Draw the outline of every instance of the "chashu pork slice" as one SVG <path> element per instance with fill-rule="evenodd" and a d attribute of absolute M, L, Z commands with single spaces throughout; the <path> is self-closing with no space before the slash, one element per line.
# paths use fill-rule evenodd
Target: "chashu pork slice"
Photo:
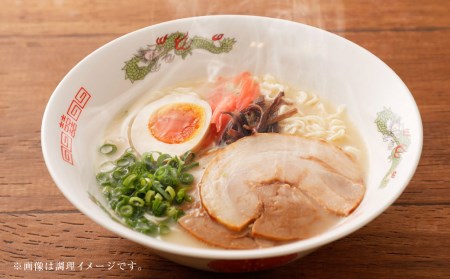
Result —
<path fill-rule="evenodd" d="M 252 226 L 252 236 L 279 241 L 288 241 L 308 238 L 320 233 L 325 229 L 333 222 L 337 221 L 338 217 L 330 213 L 310 199 L 297 188 L 293 187 L 288 184 L 276 183 L 259 186 L 256 190 L 264 206 L 260 216 L 255 221 Z"/>
<path fill-rule="evenodd" d="M 293 210 L 292 214 L 274 215 L 266 210 L 270 202 L 261 196 L 258 187 L 269 187 L 275 183 L 283 183 L 301 191 L 295 191 L 300 203 L 305 202 L 301 197 L 303 193 L 328 210 L 338 215 L 346 216 L 356 208 L 362 199 L 365 190 L 362 181 L 362 174 L 356 162 L 341 149 L 333 145 L 322 141 L 307 139 L 299 137 L 276 134 L 260 134 L 241 139 L 220 151 L 208 165 L 200 183 L 200 197 L 204 208 L 211 217 L 228 228 L 239 232 L 252 222 L 261 226 L 262 221 L 275 224 L 274 218 L 286 218 L 276 222 L 289 222 L 293 215 L 299 214 Z M 301 235 L 279 236 L 269 237 L 273 239 L 302 238 Z M 308 218 L 301 218 L 297 220 L 308 226 Z M 287 195 L 283 201 L 281 196 L 278 203 L 290 202 Z M 277 217 L 267 218 L 272 215 Z"/>
<path fill-rule="evenodd" d="M 233 231 L 211 219 L 209 215 L 201 209 L 197 209 L 189 212 L 178 220 L 179 225 L 182 227 L 192 235 L 198 239 L 210 245 L 228 249 L 249 249 L 262 248 L 274 246 L 277 242 L 264 239 L 252 238 L 249 228 L 239 232 Z"/>
<path fill-rule="evenodd" d="M 197 160 L 199 167 L 195 168 L 190 172 L 194 178 L 193 186 L 188 193 L 193 199 L 191 203 L 185 203 L 180 207 L 187 213 L 178 220 L 178 224 L 190 234 L 200 240 L 210 245 L 228 249 L 249 249 L 262 248 L 274 246 L 277 242 L 266 239 L 253 238 L 249 229 L 237 232 L 231 230 L 213 220 L 202 207 L 198 192 L 198 183 L 199 183 L 207 165 L 217 153 L 216 149 L 205 154 L 201 154 Z"/>

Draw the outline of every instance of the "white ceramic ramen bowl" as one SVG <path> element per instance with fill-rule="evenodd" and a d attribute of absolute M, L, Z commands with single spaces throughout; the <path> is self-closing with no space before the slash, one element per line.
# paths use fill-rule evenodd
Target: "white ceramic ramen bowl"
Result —
<path fill-rule="evenodd" d="M 398 198 L 412 177 L 419 161 L 422 147 L 422 125 L 418 109 L 410 92 L 398 76 L 385 64 L 371 53 L 346 39 L 314 27 L 283 20 L 261 17 L 228 15 L 181 19 L 152 26 L 130 33 L 109 43 L 90 54 L 71 70 L 58 86 L 49 100 L 42 122 L 42 147 L 45 160 L 52 178 L 63 193 L 78 209 L 100 225 L 117 234 L 148 247 L 157 254 L 181 264 L 202 269 L 220 271 L 248 271 L 276 267 L 301 257 L 326 244 L 346 236 L 367 224 L 381 213 Z M 125 105 L 146 92 L 196 80 L 237 73 L 245 70 L 257 74 L 271 73 L 280 80 L 328 100 L 335 104 L 346 104 L 349 118 L 357 128 L 367 148 L 368 172 L 366 179 L 367 191 L 361 204 L 350 216 L 333 228 L 312 238 L 280 246 L 256 250 L 230 250 L 193 248 L 167 242 L 136 232 L 114 221 L 93 201 L 92 196 L 101 201 L 102 197 L 95 180 L 95 155 L 102 140 L 103 131 L 115 114 L 124 109 Z M 178 36 L 174 44 L 180 52 L 172 52 L 157 61 L 157 65 L 150 73 L 140 72 L 132 67 L 146 66 L 131 59 L 136 55 L 147 56 L 150 62 L 154 53 L 146 52 L 152 45 L 165 43 L 176 31 L 188 36 Z M 180 53 L 190 48 L 189 40 L 197 35 L 209 43 L 201 48 L 194 48 L 183 58 Z M 216 52 L 209 48 L 213 43 L 216 47 Z"/>

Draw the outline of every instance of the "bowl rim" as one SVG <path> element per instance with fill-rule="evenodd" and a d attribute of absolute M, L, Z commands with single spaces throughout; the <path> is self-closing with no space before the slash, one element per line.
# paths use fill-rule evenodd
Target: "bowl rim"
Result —
<path fill-rule="evenodd" d="M 411 93 L 397 74 L 379 58 L 366 49 L 347 39 L 323 29 L 298 22 L 283 19 L 250 15 L 228 15 L 213 15 L 183 18 L 159 23 L 138 29 L 121 36 L 99 47 L 76 64 L 64 77 L 57 86 L 50 97 L 43 115 L 41 130 L 41 144 L 44 160 L 50 175 L 61 192 L 79 211 L 104 228 L 127 239 L 158 251 L 175 255 L 208 259 L 229 259 L 233 260 L 267 258 L 292 254 L 315 249 L 351 234 L 376 218 L 398 199 L 411 180 L 418 166 L 422 151 L 423 143 L 423 125 L 418 107 Z M 180 24 L 196 20 L 228 20 L 237 18 L 252 20 L 266 20 L 297 25 L 330 36 L 335 36 L 351 47 L 356 48 L 378 60 L 385 69 L 390 72 L 400 83 L 414 105 L 413 109 L 418 118 L 417 129 L 417 143 L 418 152 L 413 155 L 412 167 L 404 180 L 396 183 L 395 193 L 392 193 L 385 203 L 376 210 L 354 221 L 344 229 L 338 230 L 334 228 L 322 234 L 308 239 L 296 241 L 286 244 L 262 249 L 240 250 L 214 249 L 190 247 L 159 240 L 132 230 L 103 216 L 91 215 L 87 206 L 70 195 L 65 189 L 64 182 L 52 166 L 51 154 L 47 145 L 46 136 L 48 132 L 49 115 L 55 102 L 56 96 L 65 82 L 70 79 L 72 73 L 77 71 L 87 60 L 108 46 L 150 29 L 155 29 L 173 24 Z"/>

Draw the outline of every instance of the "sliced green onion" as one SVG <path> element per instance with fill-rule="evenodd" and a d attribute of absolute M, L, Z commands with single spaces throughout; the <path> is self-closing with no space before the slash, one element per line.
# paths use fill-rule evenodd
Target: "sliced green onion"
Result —
<path fill-rule="evenodd" d="M 185 188 L 182 188 L 177 192 L 176 197 L 176 202 L 179 204 L 181 204 L 184 200 L 186 196 L 186 192 Z"/>
<path fill-rule="evenodd" d="M 130 186 L 130 184 L 134 182 L 137 178 L 138 176 L 136 174 L 132 174 L 128 176 L 124 179 L 123 184 L 125 186 Z"/>
<path fill-rule="evenodd" d="M 101 183 L 104 182 L 108 181 L 109 179 L 109 174 L 107 173 L 101 172 L 97 174 L 96 177 L 97 182 Z"/>
<path fill-rule="evenodd" d="M 166 203 L 162 201 L 162 197 L 159 193 L 155 195 L 155 198 L 152 204 L 152 211 L 155 216 L 159 217 L 163 216 L 165 212 L 167 207 Z"/>
<path fill-rule="evenodd" d="M 183 167 L 182 170 L 183 171 L 187 171 L 200 165 L 199 164 L 198 162 L 194 162 L 190 164 Z"/>
<path fill-rule="evenodd" d="M 177 209 L 173 206 L 170 206 L 167 211 L 167 215 L 170 217 L 171 217 L 177 213 Z"/>
<path fill-rule="evenodd" d="M 123 217 L 131 217 L 133 214 L 134 210 L 132 206 L 128 204 L 129 205 L 124 205 L 119 208 L 118 213 Z"/>
<path fill-rule="evenodd" d="M 164 166 L 163 167 L 159 167 L 156 171 L 154 175 L 156 179 L 161 180 L 162 180 L 169 175 L 169 168 Z"/>
<path fill-rule="evenodd" d="M 147 192 L 145 196 L 145 200 L 146 204 L 150 205 L 149 204 L 151 203 L 152 199 L 155 194 L 155 191 L 150 190 L 148 191 Z"/>
<path fill-rule="evenodd" d="M 139 162 L 134 162 L 134 164 L 132 163 L 131 167 L 130 165 L 130 170 L 134 173 L 139 174 L 137 175 L 142 175 L 146 173 L 147 173 L 147 169 L 145 164 L 141 162 L 137 161 Z"/>
<path fill-rule="evenodd" d="M 131 161 L 126 158 L 120 158 L 120 159 L 116 161 L 117 166 L 124 167 L 128 166 L 129 164 L 130 166 Z"/>
<path fill-rule="evenodd" d="M 146 183 L 143 185 L 139 183 L 140 184 L 134 183 L 135 184 L 135 188 L 137 192 L 141 192 L 145 193 L 150 189 L 150 185 L 149 185 Z"/>
<path fill-rule="evenodd" d="M 167 165 L 175 169 L 181 168 L 184 164 L 184 162 L 177 156 L 172 157 L 170 160 L 167 161 L 166 165 Z"/>
<path fill-rule="evenodd" d="M 168 222 L 177 221 L 184 213 L 178 206 L 184 202 L 192 200 L 190 196 L 186 194 L 188 188 L 178 186 L 192 184 L 194 177 L 185 171 L 198 165 L 197 161 L 193 163 L 194 153 L 188 152 L 179 157 L 158 152 L 146 153 L 140 158 L 136 157 L 134 150 L 128 148 L 118 160 L 104 163 L 96 176 L 97 181 L 110 207 L 115 211 L 117 215 L 123 217 L 122 221 L 137 231 L 147 234 L 164 234 L 169 232 Z M 150 214 L 157 217 L 170 217 L 156 223 L 147 219 L 143 214 Z M 101 149 L 102 153 L 107 154 L 114 149 L 113 145 L 105 144 Z M 155 161 L 154 154 L 158 154 Z"/>
<path fill-rule="evenodd" d="M 128 166 L 136 161 L 136 159 L 134 155 L 132 153 L 128 152 L 127 152 L 120 158 L 116 161 L 117 166 L 124 167 Z"/>
<path fill-rule="evenodd" d="M 165 176 L 160 179 L 160 183 L 165 186 L 174 185 L 174 181 L 173 177 L 172 177 L 168 175 L 169 176 Z"/>
<path fill-rule="evenodd" d="M 131 194 L 132 195 L 135 190 L 134 187 L 129 187 L 121 186 L 123 187 L 118 187 L 123 195 L 128 197 L 129 199 Z"/>
<path fill-rule="evenodd" d="M 126 195 L 123 194 L 119 196 L 119 201 L 124 204 L 128 204 L 130 199 L 130 197 Z"/>
<path fill-rule="evenodd" d="M 155 200 L 159 200 L 162 201 L 163 199 L 164 198 L 160 195 L 162 194 L 156 193 L 155 198 Z"/>
<path fill-rule="evenodd" d="M 176 194 L 175 190 L 170 186 L 168 186 L 165 190 L 168 194 L 169 192 L 170 197 L 170 201 L 172 201 Z"/>
<path fill-rule="evenodd" d="M 174 220 L 176 221 L 184 215 L 184 211 L 173 206 L 172 206 L 167 210 L 166 214 Z"/>
<path fill-rule="evenodd" d="M 157 163 L 156 161 L 153 157 L 152 153 L 145 153 L 143 156 L 143 161 L 146 165 L 146 166 L 149 171 L 153 170 L 157 168 Z"/>
<path fill-rule="evenodd" d="M 185 152 L 181 157 L 181 160 L 184 161 L 185 164 L 189 164 L 190 163 L 194 160 L 195 156 L 195 154 L 190 151 Z"/>
<path fill-rule="evenodd" d="M 157 161 L 157 165 L 160 166 L 166 165 L 165 164 L 165 162 L 166 160 L 171 158 L 172 157 L 168 154 L 162 154 L 158 157 Z"/>
<path fill-rule="evenodd" d="M 112 187 L 108 186 L 106 186 L 102 189 L 102 193 L 105 195 L 110 195 L 112 190 Z"/>
<path fill-rule="evenodd" d="M 192 183 L 194 179 L 193 175 L 189 173 L 182 173 L 180 176 L 180 180 L 183 184 L 188 185 L 192 184 Z"/>
<path fill-rule="evenodd" d="M 180 184 L 179 177 L 178 173 L 179 173 L 177 169 L 175 168 L 171 168 L 169 172 L 170 172 L 171 184 L 168 185 L 177 186 Z"/>
<path fill-rule="evenodd" d="M 117 199 L 110 199 L 108 203 L 111 208 L 111 209 L 116 210 L 117 205 L 118 201 Z"/>
<path fill-rule="evenodd" d="M 169 194 L 164 190 L 159 182 L 154 182 L 152 186 L 156 191 L 157 192 L 163 197 L 167 200 L 171 200 L 171 198 Z"/>
<path fill-rule="evenodd" d="M 133 195 L 136 197 L 138 197 L 144 200 L 145 198 L 145 194 L 146 196 L 147 190 L 145 189 L 141 190 L 140 190 L 134 193 Z"/>
<path fill-rule="evenodd" d="M 112 174 L 113 178 L 117 179 L 118 180 L 124 177 L 129 173 L 128 169 L 122 168 L 117 168 Z"/>
<path fill-rule="evenodd" d="M 184 211 L 180 209 L 178 209 L 174 206 L 172 206 L 168 208 L 167 212 L 167 216 L 171 217 L 176 221 L 181 217 L 184 215 Z"/>
<path fill-rule="evenodd" d="M 146 186 L 147 185 L 147 181 L 143 178 L 139 178 L 141 179 L 138 181 L 140 181 L 140 185 L 142 186 Z"/>
<path fill-rule="evenodd" d="M 153 182 L 153 175 L 149 174 L 151 175 L 146 175 L 148 176 L 144 178 L 147 183 L 147 184 L 151 186 Z"/>
<path fill-rule="evenodd" d="M 100 173 L 101 172 L 108 173 L 114 170 L 116 166 L 115 165 L 113 162 L 109 161 L 102 163 L 99 168 Z"/>
<path fill-rule="evenodd" d="M 129 200 L 129 204 L 139 207 L 143 207 L 145 203 L 144 200 L 138 197 L 131 197 Z"/>
<path fill-rule="evenodd" d="M 166 202 L 161 202 L 160 199 L 158 203 L 155 202 L 158 200 L 155 200 L 155 201 L 152 205 L 152 211 L 155 216 L 160 217 L 164 215 L 166 211 L 167 207 L 168 207 Z"/>
<path fill-rule="evenodd" d="M 141 184 L 138 184 L 136 188 L 136 191 L 139 192 L 143 192 L 145 194 L 149 189 L 150 191 L 151 186 L 152 185 L 146 184 L 142 186 Z"/>
<path fill-rule="evenodd" d="M 99 151 L 103 154 L 107 155 L 115 153 L 117 150 L 117 149 L 116 145 L 112 144 L 106 144 L 102 145 L 99 149 Z"/>
<path fill-rule="evenodd" d="M 137 220 L 130 218 L 126 218 L 125 221 L 126 224 L 131 227 L 136 227 L 138 223 L 138 220 Z"/>
<path fill-rule="evenodd" d="M 117 188 L 113 188 L 111 191 L 111 195 L 115 197 L 117 197 L 121 195 L 122 195 L 122 191 L 121 187 L 115 187 Z"/>

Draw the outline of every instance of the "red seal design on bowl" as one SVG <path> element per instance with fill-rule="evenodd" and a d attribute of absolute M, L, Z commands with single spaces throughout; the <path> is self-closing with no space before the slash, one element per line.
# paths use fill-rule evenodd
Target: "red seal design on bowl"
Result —
<path fill-rule="evenodd" d="M 83 110 L 90 99 L 91 95 L 85 88 L 81 87 L 76 94 L 72 100 L 67 110 L 66 114 L 61 115 L 60 120 L 58 124 L 61 130 L 60 138 L 61 152 L 62 159 L 69 164 L 74 165 L 73 157 L 72 152 L 72 141 L 76 134 L 77 126 L 77 122 Z"/>
<path fill-rule="evenodd" d="M 299 254 L 295 253 L 291 254 L 282 256 L 267 258 L 258 259 L 234 260 L 216 260 L 209 262 L 207 266 L 214 271 L 223 272 L 249 272 L 275 268 L 290 262 L 297 258 Z"/>

